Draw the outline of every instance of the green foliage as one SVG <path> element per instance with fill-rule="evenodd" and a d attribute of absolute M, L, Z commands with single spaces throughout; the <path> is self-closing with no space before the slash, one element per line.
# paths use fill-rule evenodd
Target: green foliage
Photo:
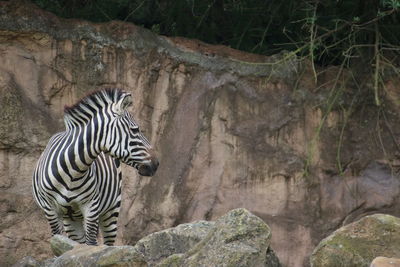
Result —
<path fill-rule="evenodd" d="M 381 0 L 381 5 L 386 8 L 391 9 L 398 9 L 400 6 L 400 1 L 398 0 Z"/>

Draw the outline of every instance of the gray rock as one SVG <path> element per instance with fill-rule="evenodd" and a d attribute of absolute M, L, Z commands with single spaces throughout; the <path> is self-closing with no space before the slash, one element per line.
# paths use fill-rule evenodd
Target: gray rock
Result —
<path fill-rule="evenodd" d="M 177 267 L 181 266 L 184 256 L 184 254 L 173 254 L 156 265 L 158 267 Z"/>
<path fill-rule="evenodd" d="M 178 259 L 178 266 L 262 266 L 266 266 L 267 250 L 270 244 L 271 234 L 270 228 L 259 218 L 249 212 L 245 209 L 236 209 L 231 211 L 217 220 L 215 225 L 204 239 L 184 255 L 182 259 Z"/>
<path fill-rule="evenodd" d="M 57 258 L 51 265 L 53 267 L 78 266 L 111 266 L 118 267 L 122 266 L 139 267 L 148 266 L 143 257 L 134 247 L 130 246 L 106 246 L 104 245 L 98 246 L 76 245 L 72 250 L 68 251 Z"/>
<path fill-rule="evenodd" d="M 55 256 L 59 256 L 68 251 L 73 249 L 75 246 L 79 244 L 79 243 L 72 240 L 62 235 L 54 235 L 50 240 L 50 242 L 51 248 Z"/>
<path fill-rule="evenodd" d="M 52 267 L 57 258 L 56 257 L 52 257 L 54 258 L 47 259 L 43 261 L 39 262 L 39 263 L 38 267 Z"/>
<path fill-rule="evenodd" d="M 34 258 L 30 256 L 27 256 L 25 257 L 19 261 L 15 263 L 12 267 L 37 267 L 39 266 L 39 262 L 37 262 Z"/>
<path fill-rule="evenodd" d="M 320 242 L 311 256 L 310 261 L 312 267 L 329 266 L 331 267 L 340 266 L 368 267 L 373 259 L 383 255 L 387 257 L 400 258 L 400 218 L 383 214 L 374 214 L 376 215 L 367 216 L 355 222 L 342 227 Z"/>
<path fill-rule="evenodd" d="M 197 222 L 178 225 L 177 227 L 171 228 L 151 234 L 138 241 L 135 246 L 138 251 L 142 253 L 148 264 L 151 266 L 160 261 L 174 254 L 185 253 L 196 244 L 206 237 L 206 236 L 215 223 L 206 221 L 197 221 Z"/>

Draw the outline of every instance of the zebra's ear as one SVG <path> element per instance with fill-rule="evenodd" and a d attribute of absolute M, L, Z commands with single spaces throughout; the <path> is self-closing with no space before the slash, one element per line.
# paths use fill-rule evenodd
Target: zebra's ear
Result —
<path fill-rule="evenodd" d="M 131 94 L 127 93 L 118 101 L 117 106 L 117 110 L 120 115 L 123 115 L 124 111 L 130 106 L 132 105 L 132 98 Z"/>

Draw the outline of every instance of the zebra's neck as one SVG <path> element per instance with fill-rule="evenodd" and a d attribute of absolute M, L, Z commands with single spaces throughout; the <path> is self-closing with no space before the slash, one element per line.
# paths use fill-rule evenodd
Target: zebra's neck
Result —
<path fill-rule="evenodd" d="M 90 123 L 74 125 L 74 127 L 69 127 L 64 133 L 64 139 L 65 145 L 60 158 L 61 162 L 65 162 L 63 167 L 69 170 L 65 172 L 70 174 L 71 179 L 76 179 L 84 177 L 94 161 L 101 152 L 100 146 L 103 130 L 97 122 L 88 121 Z"/>

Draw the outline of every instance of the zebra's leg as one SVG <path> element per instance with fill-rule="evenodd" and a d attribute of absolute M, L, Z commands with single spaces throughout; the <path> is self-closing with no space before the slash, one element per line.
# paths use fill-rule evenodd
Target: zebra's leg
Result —
<path fill-rule="evenodd" d="M 73 218 L 68 217 L 64 217 L 63 221 L 64 225 L 65 231 L 69 238 L 77 242 L 81 243 L 85 243 L 86 241 L 85 237 L 85 233 L 83 225 L 83 216 L 77 217 L 74 216 Z"/>
<path fill-rule="evenodd" d="M 99 225 L 99 219 L 98 202 L 97 202 L 92 205 L 86 210 L 86 214 L 84 214 L 84 221 L 85 239 L 85 243 L 88 245 L 97 245 L 97 240 Z"/>
<path fill-rule="evenodd" d="M 103 236 L 104 244 L 110 246 L 114 245 L 115 240 L 117 236 L 117 222 L 119 214 L 120 208 L 119 204 L 113 208 L 111 209 L 100 217 L 100 225 L 101 231 Z"/>
<path fill-rule="evenodd" d="M 52 235 L 61 234 L 63 230 L 63 227 L 60 219 L 57 213 L 52 210 L 48 209 L 45 209 L 45 216 L 51 228 Z"/>
<path fill-rule="evenodd" d="M 99 227 L 98 222 L 99 222 L 98 218 L 89 218 L 85 219 L 85 243 L 88 245 L 97 245 L 98 227 Z"/>

